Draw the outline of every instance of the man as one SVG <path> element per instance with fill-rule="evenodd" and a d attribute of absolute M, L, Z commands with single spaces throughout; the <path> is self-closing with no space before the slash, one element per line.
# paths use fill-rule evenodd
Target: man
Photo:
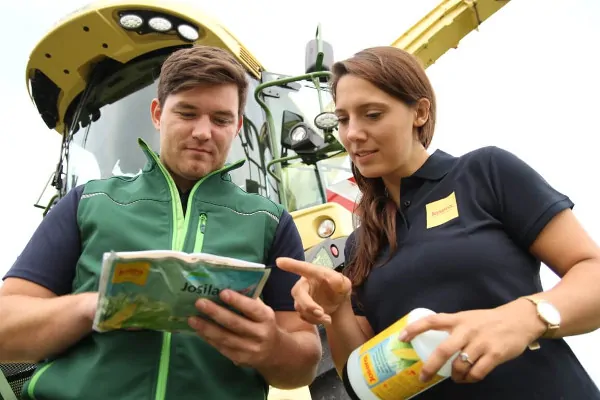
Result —
<path fill-rule="evenodd" d="M 141 142 L 148 161 L 141 175 L 133 178 L 116 177 L 90 182 L 72 190 L 49 212 L 7 275 L 0 291 L 0 361 L 28 360 L 43 361 L 23 392 L 25 399 L 265 399 L 268 384 L 282 389 L 308 385 L 314 377 L 321 352 L 320 342 L 315 328 L 301 320 L 295 311 L 290 291 L 298 277 L 275 267 L 275 259 L 282 256 L 304 259 L 301 240 L 291 217 L 282 207 L 261 196 L 246 193 L 231 182 L 227 173 L 242 164 L 224 166 L 232 142 L 240 130 L 248 86 L 242 66 L 229 53 L 216 48 L 199 46 L 174 52 L 163 64 L 158 87 L 158 97 L 151 103 L 151 118 L 160 135 L 160 159 Z M 196 307 L 217 323 L 190 317 L 189 323 L 198 335 L 140 331 L 92 332 L 92 321 L 96 308 L 101 258 L 104 251 L 132 251 L 145 249 L 170 249 L 205 252 L 265 263 L 273 269 L 261 299 L 253 300 L 234 292 L 222 291 L 222 300 L 240 311 L 240 316 L 208 301 L 197 301 Z"/>

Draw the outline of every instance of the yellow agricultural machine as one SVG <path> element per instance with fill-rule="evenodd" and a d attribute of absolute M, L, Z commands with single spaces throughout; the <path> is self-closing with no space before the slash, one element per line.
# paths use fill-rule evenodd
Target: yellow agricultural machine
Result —
<path fill-rule="evenodd" d="M 92 179 L 138 174 L 146 161 L 136 149 L 138 136 L 142 138 L 155 150 L 159 150 L 159 137 L 149 118 L 149 103 L 156 93 L 157 79 L 163 60 L 176 49 L 197 44 L 217 46 L 231 52 L 246 69 L 251 90 L 244 114 L 244 126 L 232 147 L 229 161 L 246 158 L 245 166 L 233 172 L 232 180 L 246 191 L 260 194 L 283 204 L 292 214 L 301 234 L 307 260 L 329 268 L 341 269 L 344 265 L 343 251 L 346 237 L 353 231 L 352 205 L 358 193 L 352 183 L 346 152 L 336 137 L 337 120 L 332 112 L 332 98 L 328 87 L 329 69 L 333 61 L 332 47 L 320 38 L 320 29 L 306 47 L 306 73 L 297 77 L 268 71 L 229 30 L 190 5 L 154 0 L 100 0 L 78 9 L 57 22 L 31 53 L 26 72 L 27 87 L 37 110 L 47 127 L 61 135 L 62 139 L 58 163 L 49 180 L 54 194 L 48 204 L 36 204 L 45 214 L 57 200 L 74 187 Z M 495 0 L 445 0 L 392 44 L 416 54 L 427 67 L 508 2 Z M 347 399 L 330 357 L 324 331 L 321 331 L 324 353 L 317 378 L 311 386 L 292 391 L 270 390 L 269 399 Z M 5 400 L 15 397 L 35 370 L 34 364 L 1 364 L 0 393 Z M 349 191 L 336 191 L 334 185 L 340 182 L 347 184 Z"/>

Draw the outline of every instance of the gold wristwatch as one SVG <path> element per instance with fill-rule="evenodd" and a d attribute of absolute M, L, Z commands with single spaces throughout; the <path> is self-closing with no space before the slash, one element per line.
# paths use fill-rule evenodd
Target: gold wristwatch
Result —
<path fill-rule="evenodd" d="M 547 326 L 546 331 L 542 334 L 541 338 L 554 338 L 560 326 L 561 320 L 561 315 L 557 308 L 549 302 L 545 300 L 537 298 L 534 296 L 525 296 L 524 298 L 533 303 L 536 307 L 537 315 Z M 530 350 L 536 350 L 540 348 L 540 344 L 536 341 L 529 345 Z"/>

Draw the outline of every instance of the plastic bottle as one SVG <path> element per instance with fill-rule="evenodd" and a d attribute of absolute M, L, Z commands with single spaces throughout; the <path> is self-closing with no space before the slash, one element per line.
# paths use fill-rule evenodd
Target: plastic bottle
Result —
<path fill-rule="evenodd" d="M 349 396 L 354 400 L 405 400 L 409 399 L 451 376 L 452 364 L 458 353 L 449 359 L 432 379 L 424 383 L 419 380 L 420 371 L 423 364 L 437 347 L 449 336 L 448 332 L 431 330 L 418 335 L 409 343 L 405 343 L 398 340 L 400 334 L 405 326 L 421 318 L 436 313 L 424 308 L 419 308 L 413 310 L 395 323 L 354 350 L 349 357 L 343 371 L 343 381 Z"/>

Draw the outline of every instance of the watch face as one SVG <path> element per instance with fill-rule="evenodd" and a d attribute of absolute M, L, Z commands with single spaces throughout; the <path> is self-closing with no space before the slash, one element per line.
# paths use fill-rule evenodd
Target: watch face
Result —
<path fill-rule="evenodd" d="M 546 320 L 549 324 L 554 325 L 559 325 L 561 320 L 560 314 L 556 308 L 552 304 L 543 301 L 538 304 L 538 311 L 542 318 Z"/>

